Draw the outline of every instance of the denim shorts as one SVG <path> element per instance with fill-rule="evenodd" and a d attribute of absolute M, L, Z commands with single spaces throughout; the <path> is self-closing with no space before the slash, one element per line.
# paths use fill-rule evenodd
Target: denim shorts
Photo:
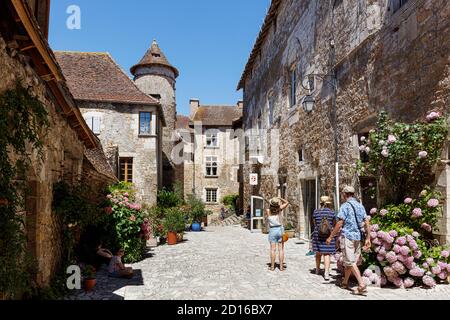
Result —
<path fill-rule="evenodd" d="M 269 242 L 272 243 L 280 243 L 282 242 L 283 228 L 281 227 L 273 227 L 269 229 Z"/>

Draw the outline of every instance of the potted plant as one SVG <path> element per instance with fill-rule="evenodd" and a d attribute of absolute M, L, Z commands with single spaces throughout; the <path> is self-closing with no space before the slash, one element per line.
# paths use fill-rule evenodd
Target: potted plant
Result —
<path fill-rule="evenodd" d="M 83 271 L 83 279 L 85 291 L 92 291 L 96 284 L 96 270 L 93 266 L 89 265 L 85 267 Z"/>
<path fill-rule="evenodd" d="M 184 231 L 184 216 L 182 211 L 178 208 L 170 208 L 165 211 L 165 216 L 163 224 L 165 230 L 167 234 L 167 241 L 169 245 L 173 245 L 177 244 L 177 234 L 180 230 L 180 226 L 182 225 Z"/>
<path fill-rule="evenodd" d="M 202 200 L 198 198 L 194 195 L 189 195 L 187 201 L 187 205 L 189 208 L 189 214 L 192 222 L 191 226 L 191 230 L 195 232 L 197 232 L 201 231 L 201 224 L 203 221 L 204 217 L 210 214 L 211 214 L 211 212 L 205 209 L 205 205 Z"/>
<path fill-rule="evenodd" d="M 293 225 L 291 223 L 287 223 L 285 227 L 285 232 L 288 234 L 289 238 L 294 238 L 295 236 L 295 229 Z"/>

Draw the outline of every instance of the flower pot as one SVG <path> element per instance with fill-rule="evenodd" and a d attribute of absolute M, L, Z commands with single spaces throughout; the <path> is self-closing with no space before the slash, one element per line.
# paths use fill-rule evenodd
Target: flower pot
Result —
<path fill-rule="evenodd" d="M 183 240 L 183 233 L 177 233 L 177 242 L 182 242 Z"/>
<path fill-rule="evenodd" d="M 96 284 L 96 279 L 85 279 L 84 282 L 84 287 L 85 291 L 92 291 Z"/>
<path fill-rule="evenodd" d="M 177 243 L 177 233 L 175 232 L 169 232 L 168 231 L 167 240 L 168 245 L 176 245 Z"/>
<path fill-rule="evenodd" d="M 288 230 L 284 231 L 286 232 L 289 238 L 294 238 L 295 236 L 295 230 Z"/>
<path fill-rule="evenodd" d="M 191 227 L 192 231 L 196 232 L 200 232 L 201 230 L 201 224 L 199 223 L 192 223 Z"/>

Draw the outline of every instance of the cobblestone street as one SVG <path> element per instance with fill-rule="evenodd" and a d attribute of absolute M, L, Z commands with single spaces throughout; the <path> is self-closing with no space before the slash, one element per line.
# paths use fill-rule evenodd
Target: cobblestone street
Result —
<path fill-rule="evenodd" d="M 168 300 L 175 299 L 188 300 L 192 299 L 207 300 L 213 299 L 248 300 L 270 300 L 279 299 L 300 300 L 323 299 L 365 299 L 438 300 L 450 298 L 450 285 L 440 285 L 433 289 L 416 288 L 409 290 L 370 288 L 367 297 L 354 296 L 351 292 L 340 289 L 336 284 L 336 270 L 331 271 L 332 279 L 327 283 L 323 278 L 312 273 L 314 266 L 314 257 L 305 255 L 309 246 L 299 239 L 291 239 L 286 245 L 286 256 L 287 270 L 281 273 L 277 268 L 275 272 L 268 271 L 268 245 L 267 236 L 263 234 L 254 234 L 238 226 L 233 227 L 209 228 L 203 233 L 186 233 L 184 242 L 175 246 L 161 246 L 152 249 L 148 258 L 141 262 L 133 265 L 137 275 L 131 280 L 111 279 L 106 276 L 106 270 L 102 269 L 98 274 L 96 291 L 90 293 L 78 292 L 68 299 L 84 299 Z"/>

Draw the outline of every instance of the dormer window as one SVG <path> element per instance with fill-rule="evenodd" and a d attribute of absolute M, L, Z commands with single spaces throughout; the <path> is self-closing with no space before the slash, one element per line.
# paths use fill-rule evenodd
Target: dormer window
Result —
<path fill-rule="evenodd" d="M 152 53 L 152 56 L 157 58 L 161 57 L 161 55 L 156 53 Z"/>

